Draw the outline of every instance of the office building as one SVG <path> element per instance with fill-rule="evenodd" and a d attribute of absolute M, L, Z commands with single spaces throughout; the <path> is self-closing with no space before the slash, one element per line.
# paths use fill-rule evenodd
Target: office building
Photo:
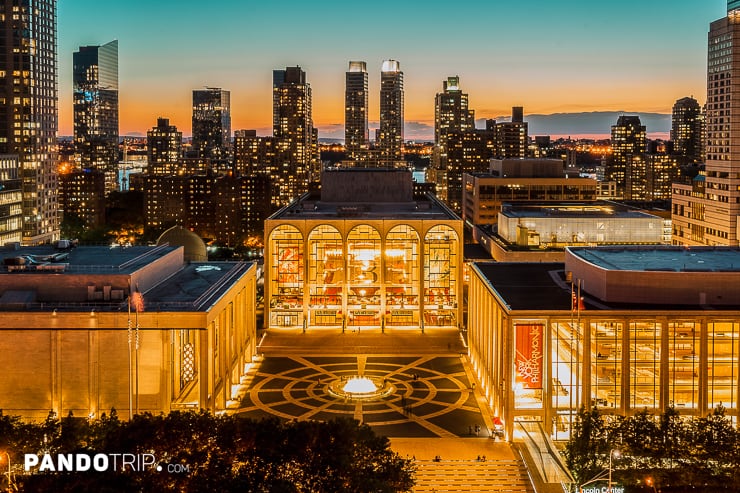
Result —
<path fill-rule="evenodd" d="M 9 415 L 38 420 L 46 419 L 50 411 L 61 417 L 97 418 L 115 408 L 122 419 L 145 411 L 156 415 L 174 410 L 204 409 L 213 412 L 225 410 L 256 351 L 255 305 L 256 293 L 256 265 L 238 262 L 186 262 L 186 251 L 196 248 L 205 253 L 205 244 L 192 234 L 185 247 L 168 246 L 115 248 L 103 247 L 78 247 L 62 252 L 46 246 L 4 252 L 0 278 L 0 329 L 0 350 L 3 354 L 4 378 L 0 379 L 0 408 Z"/>
<path fill-rule="evenodd" d="M 672 117 L 671 140 L 673 143 L 673 150 L 675 154 L 684 158 L 686 164 L 692 164 L 703 163 L 703 138 L 704 116 L 698 101 L 690 97 L 685 97 L 676 101 L 672 110 Z"/>
<path fill-rule="evenodd" d="M 735 248 L 619 247 L 567 248 L 564 263 L 472 263 L 469 299 L 468 328 L 469 355 L 482 391 L 494 415 L 501 417 L 510 438 L 517 419 L 536 420 L 553 439 L 568 439 L 579 409 L 597 407 L 603 415 L 632 415 L 644 411 L 655 416 L 673 407 L 683 416 L 705 416 L 722 406 L 733 420 L 739 416 L 738 387 L 740 383 L 740 313 L 738 309 L 740 252 Z"/>
<path fill-rule="evenodd" d="M 175 125 L 170 125 L 169 119 L 165 118 L 157 118 L 157 125 L 147 132 L 147 173 L 155 175 L 168 175 L 177 173 L 180 167 L 181 160 L 183 156 L 182 135 Z"/>
<path fill-rule="evenodd" d="M 615 181 L 619 191 L 625 191 L 627 178 L 633 158 L 642 158 L 646 148 L 646 127 L 642 125 L 639 116 L 620 115 L 616 124 L 611 127 L 611 141 L 612 155 L 606 168 L 605 179 L 609 181 Z M 641 165 L 641 161 L 635 164 Z"/>
<path fill-rule="evenodd" d="M 350 61 L 348 70 L 346 74 L 345 97 L 345 146 L 348 159 L 355 162 L 362 161 L 369 147 L 368 110 L 368 75 L 365 61 Z"/>
<path fill-rule="evenodd" d="M 740 214 L 740 175 L 737 164 L 740 160 L 740 146 L 736 145 L 740 137 L 740 114 L 730 109 L 740 104 L 740 93 L 734 85 L 740 74 L 740 60 L 738 49 L 740 45 L 740 11 L 734 8 L 735 2 L 728 2 L 728 16 L 711 23 L 709 32 L 706 116 L 706 164 L 704 172 L 699 174 L 689 183 L 677 183 L 673 185 L 672 201 L 673 243 L 679 245 L 738 245 L 738 218 Z"/>
<path fill-rule="evenodd" d="M 56 38 L 56 0 L 42 0 L 31 3 L 3 0 L 0 4 L 0 15 L 4 19 L 2 23 L 2 56 L 0 60 L 0 73 L 5 74 L 0 79 L 0 155 L 16 155 L 19 167 L 19 177 L 22 181 L 23 243 L 32 245 L 57 240 L 59 236 L 56 139 L 57 125 L 57 61 Z"/>
<path fill-rule="evenodd" d="M 306 73 L 297 66 L 273 71 L 273 136 L 277 141 L 278 148 L 275 165 L 270 173 L 277 188 L 280 205 L 285 205 L 306 192 L 310 181 L 318 181 L 320 161 L 318 155 L 317 131 L 313 127 L 311 103 L 311 88 L 306 79 Z"/>
<path fill-rule="evenodd" d="M 470 226 L 491 225 L 497 222 L 503 203 L 508 202 L 575 202 L 594 201 L 596 197 L 597 181 L 590 178 L 569 178 L 565 176 L 563 160 L 559 159 L 492 159 L 490 173 L 467 173 L 463 175 L 463 220 Z"/>
<path fill-rule="evenodd" d="M 103 45 L 93 46 L 82 46 L 73 55 L 73 94 L 74 116 L 74 139 L 76 159 L 81 169 L 97 170 L 109 174 L 111 182 L 110 189 L 115 189 L 119 156 L 119 122 L 118 41 L 114 40 Z"/>
<path fill-rule="evenodd" d="M 462 317 L 462 220 L 432 195 L 415 198 L 411 170 L 348 168 L 323 172 L 321 191 L 306 194 L 265 221 L 265 324 L 271 328 L 329 329 L 336 332 L 367 329 L 382 330 L 388 328 L 421 331 L 457 327 Z"/>
<path fill-rule="evenodd" d="M 210 159 L 213 166 L 220 162 L 229 161 L 231 141 L 230 91 L 219 88 L 207 88 L 200 90 L 193 90 L 192 133 L 192 148 L 200 158 Z"/>
<path fill-rule="evenodd" d="M 380 107 L 380 125 L 377 136 L 378 159 L 380 166 L 392 167 L 404 165 L 404 102 L 403 73 L 400 68 L 400 62 L 393 60 L 384 60 L 381 70 Z"/>

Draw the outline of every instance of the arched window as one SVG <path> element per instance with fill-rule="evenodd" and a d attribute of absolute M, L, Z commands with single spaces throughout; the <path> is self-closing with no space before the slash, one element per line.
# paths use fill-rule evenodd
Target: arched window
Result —
<path fill-rule="evenodd" d="M 271 320 L 271 325 L 298 325 L 302 322 L 301 317 L 297 316 L 298 311 L 302 312 L 303 300 L 302 296 L 304 281 L 304 265 L 303 236 L 297 228 L 289 225 L 283 225 L 274 229 L 269 236 L 270 258 L 269 277 L 266 281 L 270 283 L 270 307 L 275 309 L 296 310 L 296 315 L 279 315 L 286 318 Z"/>
<path fill-rule="evenodd" d="M 438 326 L 451 326 L 457 324 L 456 315 L 458 303 L 457 296 L 460 271 L 458 253 L 459 241 L 458 236 L 454 229 L 445 225 L 438 225 L 429 230 L 424 239 L 424 306 L 425 325 Z"/>
<path fill-rule="evenodd" d="M 387 233 L 384 252 L 386 303 L 386 324 L 393 326 L 419 326 L 419 289 L 420 275 L 419 258 L 420 244 L 419 235 L 414 228 L 408 225 L 399 225 L 394 227 Z"/>
<path fill-rule="evenodd" d="M 349 325 L 380 325 L 380 290 L 382 281 L 381 258 L 381 237 L 377 229 L 368 225 L 358 225 L 350 231 L 347 241 L 347 264 Z"/>
<path fill-rule="evenodd" d="M 308 237 L 308 281 L 310 320 L 310 325 L 341 325 L 341 311 L 343 300 L 344 270 L 344 249 L 341 233 L 331 225 L 320 225 L 313 229 Z"/>

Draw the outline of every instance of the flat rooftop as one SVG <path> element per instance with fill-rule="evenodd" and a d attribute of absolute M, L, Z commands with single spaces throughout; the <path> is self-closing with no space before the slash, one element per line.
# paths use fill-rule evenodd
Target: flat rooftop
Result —
<path fill-rule="evenodd" d="M 615 204 L 591 203 L 581 203 L 575 204 L 542 204 L 510 205 L 504 204 L 501 213 L 504 217 L 517 218 L 560 218 L 611 219 L 615 218 L 632 219 L 653 219 L 658 217 L 641 211 Z"/>
<path fill-rule="evenodd" d="M 515 263 L 493 262 L 474 262 L 473 265 L 511 310 L 542 311 L 571 311 L 572 296 L 570 283 L 565 280 L 565 263 Z M 697 304 L 677 304 L 607 302 L 599 299 L 582 290 L 581 294 L 586 312 L 602 311 L 653 310 L 689 310 L 704 311 L 709 309 L 725 311 L 730 310 L 740 310 L 740 305 L 705 306 Z"/>
<path fill-rule="evenodd" d="M 269 219 L 298 219 L 302 220 L 327 219 L 348 219 L 359 218 L 372 220 L 393 219 L 436 220 L 460 220 L 459 216 L 438 201 L 429 197 L 421 200 L 402 202 L 324 202 L 315 197 L 305 196 L 272 215 Z"/>
<path fill-rule="evenodd" d="M 740 249 L 724 247 L 696 247 L 688 248 L 667 246 L 663 247 L 603 247 L 595 248 L 569 247 L 570 253 L 592 264 L 607 270 L 638 271 L 708 272 L 733 272 L 740 271 Z"/>
<path fill-rule="evenodd" d="M 30 266 L 46 263 L 50 264 L 65 265 L 64 273 L 93 273 L 114 272 L 120 274 L 130 274 L 142 267 L 174 251 L 177 247 L 164 245 L 160 247 L 144 246 L 123 247 L 118 245 L 114 246 L 84 246 L 61 250 L 49 245 L 22 247 L 16 250 L 8 249 L 0 249 L 0 272 L 9 272 L 5 259 L 24 258 L 25 265 Z"/>

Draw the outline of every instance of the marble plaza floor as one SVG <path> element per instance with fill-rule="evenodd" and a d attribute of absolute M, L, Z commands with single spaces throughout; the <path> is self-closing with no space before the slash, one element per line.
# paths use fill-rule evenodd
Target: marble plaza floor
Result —
<path fill-rule="evenodd" d="M 275 417 L 302 420 L 311 419 L 326 421 L 338 417 L 352 417 L 371 426 L 377 433 L 390 437 L 426 438 L 443 437 L 488 437 L 492 419 L 483 410 L 482 397 L 475 392 L 466 358 L 458 353 L 441 351 L 442 354 L 413 354 L 413 347 L 395 348 L 399 354 L 357 354 L 349 355 L 315 354 L 296 355 L 292 354 L 266 355 L 254 365 L 244 384 L 245 388 L 238 409 L 232 407 L 229 412 L 251 418 Z M 341 381 L 355 375 L 368 376 L 389 389 L 389 394 L 370 401 L 354 400 L 337 396 L 330 391 Z M 305 348 L 306 353 L 312 353 L 311 348 Z"/>

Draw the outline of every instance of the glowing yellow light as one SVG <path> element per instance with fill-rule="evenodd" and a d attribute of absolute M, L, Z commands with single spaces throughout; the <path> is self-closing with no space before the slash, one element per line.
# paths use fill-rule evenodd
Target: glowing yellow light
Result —
<path fill-rule="evenodd" d="M 379 390 L 372 380 L 366 377 L 354 377 L 349 379 L 342 389 L 345 392 L 349 394 L 364 394 L 373 393 Z"/>

